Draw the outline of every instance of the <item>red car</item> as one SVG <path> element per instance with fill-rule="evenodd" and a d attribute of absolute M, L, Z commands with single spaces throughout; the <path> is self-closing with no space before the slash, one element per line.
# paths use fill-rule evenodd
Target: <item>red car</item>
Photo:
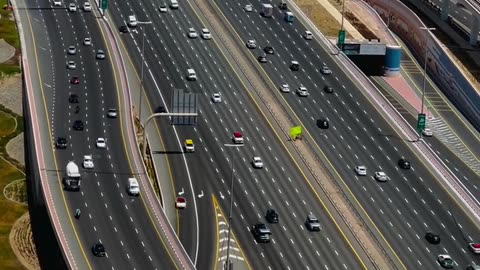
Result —
<path fill-rule="evenodd" d="M 72 77 L 71 81 L 70 79 L 71 84 L 79 84 L 80 82 L 79 78 L 75 76 L 76 77 Z"/>

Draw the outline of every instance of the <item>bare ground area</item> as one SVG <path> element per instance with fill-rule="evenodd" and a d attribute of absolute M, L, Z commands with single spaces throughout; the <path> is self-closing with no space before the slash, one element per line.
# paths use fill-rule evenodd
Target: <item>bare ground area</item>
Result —
<path fill-rule="evenodd" d="M 0 103 L 15 113 L 19 115 L 23 115 L 22 106 L 22 82 L 20 73 L 15 75 L 3 77 L 0 81 Z"/>
<path fill-rule="evenodd" d="M 10 244 L 12 248 L 18 259 L 26 269 L 33 270 L 41 269 L 38 261 L 34 243 L 31 230 L 29 214 L 25 213 L 24 215 L 17 220 L 13 226 L 11 231 L 9 237 Z"/>
<path fill-rule="evenodd" d="M 330 15 L 326 9 L 315 0 L 295 0 L 295 2 L 300 8 L 307 16 L 318 28 L 325 36 L 329 38 L 334 37 L 336 38 L 338 34 L 340 28 L 340 24 Z M 347 38 L 352 38 L 347 32 Z"/>
<path fill-rule="evenodd" d="M 24 148 L 24 142 L 23 133 L 20 133 L 20 134 L 8 142 L 6 146 L 6 150 L 9 156 L 17 161 L 24 166 L 25 165 Z"/>

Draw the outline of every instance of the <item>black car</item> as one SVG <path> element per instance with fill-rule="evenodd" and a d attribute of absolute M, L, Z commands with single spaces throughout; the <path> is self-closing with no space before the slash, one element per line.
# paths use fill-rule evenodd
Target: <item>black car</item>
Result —
<path fill-rule="evenodd" d="M 333 93 L 333 88 L 330 86 L 326 85 L 324 88 L 324 91 L 327 93 Z"/>
<path fill-rule="evenodd" d="M 409 161 L 405 159 L 403 159 L 403 158 L 399 160 L 398 163 L 399 167 L 403 169 L 410 169 L 411 167 L 411 165 Z"/>
<path fill-rule="evenodd" d="M 264 48 L 264 52 L 268 54 L 274 54 L 274 50 L 273 47 L 269 46 L 267 46 Z"/>
<path fill-rule="evenodd" d="M 258 61 L 261 63 L 267 63 L 268 61 L 266 57 L 266 56 L 261 55 L 258 57 Z"/>
<path fill-rule="evenodd" d="M 66 149 L 67 147 L 67 139 L 63 137 L 58 137 L 56 142 L 55 145 L 57 149 Z"/>
<path fill-rule="evenodd" d="M 278 223 L 279 221 L 278 213 L 273 209 L 268 209 L 266 213 L 266 220 L 270 223 Z"/>
<path fill-rule="evenodd" d="M 129 31 L 127 26 L 123 25 L 119 27 L 119 31 L 122 33 L 128 33 Z"/>
<path fill-rule="evenodd" d="M 79 99 L 77 95 L 75 94 L 71 94 L 69 97 L 69 102 L 72 103 L 79 103 Z"/>
<path fill-rule="evenodd" d="M 82 131 L 84 129 L 84 125 L 82 120 L 77 120 L 75 121 L 74 121 L 73 125 L 73 129 L 75 130 Z"/>
<path fill-rule="evenodd" d="M 279 8 L 282 10 L 288 10 L 287 3 L 283 1 L 281 3 L 280 1 Z"/>
<path fill-rule="evenodd" d="M 101 243 L 97 243 L 92 246 L 92 252 L 95 256 L 100 257 L 104 257 L 105 255 L 105 248 L 103 244 Z"/>
<path fill-rule="evenodd" d="M 437 234 L 432 232 L 428 232 L 425 234 L 425 238 L 429 243 L 434 244 L 439 244 L 441 240 L 440 241 L 440 236 Z"/>
<path fill-rule="evenodd" d="M 324 119 L 318 119 L 317 122 L 317 126 L 321 129 L 327 129 L 329 128 L 329 124 L 328 120 Z"/>
<path fill-rule="evenodd" d="M 272 234 L 270 230 L 268 229 L 266 225 L 262 223 L 258 223 L 252 227 L 252 232 L 254 235 L 254 236 L 258 243 L 259 242 L 267 243 L 270 242 L 271 238 L 270 235 Z"/>
<path fill-rule="evenodd" d="M 167 111 L 165 107 L 163 106 L 159 106 L 155 109 L 155 113 L 166 113 Z"/>
<path fill-rule="evenodd" d="M 294 71 L 299 71 L 299 67 L 300 67 L 299 63 L 296 61 L 292 61 L 290 67 L 291 70 Z"/>

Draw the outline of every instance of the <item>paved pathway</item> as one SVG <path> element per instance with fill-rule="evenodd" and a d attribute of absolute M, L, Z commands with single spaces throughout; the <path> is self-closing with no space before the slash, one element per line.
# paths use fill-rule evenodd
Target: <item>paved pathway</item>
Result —
<path fill-rule="evenodd" d="M 15 48 L 7 43 L 4 39 L 0 39 L 0 63 L 2 63 L 8 60 L 15 55 Z"/>

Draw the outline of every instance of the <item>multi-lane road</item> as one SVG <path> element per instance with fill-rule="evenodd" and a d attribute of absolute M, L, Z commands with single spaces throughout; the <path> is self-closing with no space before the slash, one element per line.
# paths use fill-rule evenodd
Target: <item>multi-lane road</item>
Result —
<path fill-rule="evenodd" d="M 153 22 L 121 35 L 122 46 L 128 53 L 127 60 L 138 70 L 142 69 L 141 57 L 142 33 L 145 32 L 145 108 L 150 111 L 161 105 L 171 109 L 172 90 L 179 89 L 198 94 L 200 108 L 197 126 L 172 127 L 165 118 L 157 121 L 166 148 L 164 153 L 154 153 L 167 155 L 172 168 L 175 192 L 184 191 L 188 202 L 188 208 L 179 213 L 178 236 L 198 269 L 210 269 L 215 261 L 215 228 L 210 195 L 217 197 L 223 209 L 227 210 L 233 161 L 234 171 L 234 231 L 249 262 L 254 269 L 339 269 L 369 268 L 370 262 L 324 205 L 322 199 L 309 182 L 306 173 L 298 165 L 249 93 L 251 85 L 242 79 L 219 44 L 215 32 L 212 40 L 201 39 L 201 28 L 210 28 L 204 15 L 187 1 L 178 9 L 160 13 L 158 3 L 143 0 L 138 2 L 109 1 L 109 15 L 113 20 L 114 31 L 134 14 L 140 22 Z M 299 21 L 288 25 L 277 7 L 271 20 L 259 16 L 260 1 L 254 1 L 254 12 L 246 13 L 243 8 L 248 1 L 233 2 L 218 0 L 211 3 L 232 25 L 236 41 L 243 44 L 249 39 L 257 40 L 258 49 L 250 50 L 250 61 L 275 88 L 287 82 L 292 91 L 288 93 L 272 93 L 289 105 L 289 109 L 316 143 L 313 151 L 328 158 L 330 168 L 347 185 L 383 236 L 384 246 L 388 242 L 407 269 L 437 269 L 436 256 L 442 253 L 450 253 L 460 267 L 477 260 L 467 249 L 467 243 L 477 240 L 478 227 L 458 206 L 413 151 L 411 146 L 382 118 L 354 82 L 345 74 L 319 42 L 301 38 L 305 28 Z M 43 97 L 38 106 L 48 116 L 50 141 L 61 135 L 69 140 L 67 149 L 54 151 L 52 168 L 61 173 L 70 159 L 80 165 L 84 154 L 93 154 L 96 169 L 83 171 L 82 192 L 64 192 L 65 206 L 71 215 L 77 207 L 83 211 L 80 220 L 70 219 L 87 262 L 92 268 L 137 269 L 176 268 L 170 256 L 163 246 L 156 223 L 152 219 L 143 197 L 128 197 L 125 187 L 127 178 L 138 173 L 124 138 L 122 118 L 108 119 L 105 112 L 110 108 L 122 110 L 118 80 L 106 41 L 104 29 L 98 27 L 96 13 L 79 11 L 67 12 L 64 2 L 60 8 L 50 9 L 52 4 L 44 0 L 28 0 L 30 21 L 41 22 L 29 24 L 37 48 L 39 72 L 38 84 Z M 273 241 L 269 244 L 256 244 L 249 229 L 256 222 L 265 222 L 264 214 L 268 208 L 275 208 L 280 213 L 280 224 L 271 225 Z M 308 213 L 313 213 L 320 219 L 323 229 L 319 234 L 310 232 L 303 226 Z M 107 258 L 94 258 L 90 251 L 92 244 L 100 240 L 107 249 Z M 239 131 L 245 136 L 245 146 L 237 148 L 226 147 L 231 141 L 232 133 Z M 428 230 L 438 232 L 442 238 L 441 245 L 431 246 L 423 237 Z M 184 156 L 181 142 L 186 139 L 194 139 L 196 152 Z M 267 55 L 268 63 L 260 64 L 256 60 L 266 46 L 273 46 L 275 55 Z M 67 99 L 72 92 L 79 96 L 80 113 L 76 113 Z M 402 156 L 412 161 L 412 170 L 405 171 L 398 168 L 397 162 Z M 377 183 L 372 176 L 375 171 L 384 171 L 391 179 L 385 183 Z M 250 160 L 253 156 L 261 156 L 266 167 L 253 170 Z M 358 165 L 366 165 L 369 176 L 357 177 L 352 169 Z M 476 184 L 472 176 L 458 172 L 473 192 Z M 107 139 L 107 149 L 97 149 L 94 142 L 99 136 Z M 310 93 L 305 99 L 296 95 L 295 88 L 306 86 Z M 329 120 L 329 130 L 319 130 L 316 121 L 321 118 Z M 188 82 L 185 75 L 190 67 L 196 71 L 198 80 Z M 72 124 L 77 119 L 85 123 L 85 131 L 73 131 Z M 95 60 L 96 49 L 104 49 L 107 53 L 107 60 Z M 287 68 L 292 60 L 300 61 L 300 70 L 295 72 Z M 333 71 L 332 75 L 322 75 L 319 68 L 325 64 Z M 222 93 L 222 103 L 212 103 L 212 93 Z M 190 39 L 186 35 L 192 26 L 200 37 Z M 76 61 L 76 70 L 65 69 L 68 60 Z M 75 86 L 68 81 L 74 76 L 79 76 L 80 84 Z M 74 55 L 67 55 L 68 45 L 77 48 Z M 91 47 L 83 44 L 84 37 L 92 37 Z M 323 91 L 326 84 L 335 90 L 330 94 Z M 52 144 L 44 144 L 43 151 L 52 151 Z M 208 195 L 201 198 L 195 196 L 200 193 Z"/>
<path fill-rule="evenodd" d="M 126 187 L 128 177 L 138 175 L 138 170 L 132 165 L 123 132 L 125 125 L 120 122 L 124 116 L 120 112 L 118 118 L 107 118 L 107 109 L 114 108 L 122 110 L 120 106 L 118 78 L 114 71 L 108 48 L 105 41 L 105 34 L 97 24 L 98 14 L 84 11 L 68 12 L 64 3 L 59 7 L 52 8 L 52 3 L 44 0 L 25 2 L 28 17 L 22 23 L 28 28 L 23 32 L 31 36 L 34 44 L 27 44 L 36 48 L 35 57 L 31 59 L 31 67 L 39 67 L 38 78 L 34 87 L 41 98 L 36 100 L 39 115 L 47 115 L 49 123 L 43 123 L 50 128 L 49 134 L 44 134 L 48 140 L 42 144 L 43 152 L 54 151 L 53 159 L 45 170 L 56 171 L 59 179 L 64 176 L 66 164 L 70 161 L 74 161 L 81 167 L 84 155 L 92 155 L 95 168 L 91 169 L 81 169 L 82 183 L 80 192 L 63 192 L 64 202 L 56 201 L 58 207 L 66 207 L 82 252 L 72 254 L 81 254 L 85 257 L 76 257 L 77 267 L 84 265 L 92 269 L 172 269 L 176 267 L 159 236 L 158 228 L 151 218 L 151 214 L 146 209 L 144 198 L 127 196 Z M 105 246 L 107 258 L 95 258 L 91 251 L 92 245 L 99 242 Z M 58 137 L 65 137 L 68 141 L 66 149 L 53 149 L 54 142 Z M 54 177 L 48 181 L 53 192 L 61 192 L 61 183 Z M 73 122 L 78 120 L 84 121 L 84 131 L 77 131 L 72 128 Z M 106 138 L 106 149 L 100 149 L 94 144 L 98 137 Z M 106 51 L 106 59 L 102 60 L 96 59 L 96 52 L 99 48 Z M 69 97 L 73 94 L 78 95 L 78 103 L 69 103 Z M 73 214 L 77 208 L 82 211 L 79 219 L 73 219 Z M 67 61 L 74 61 L 76 65 L 75 69 L 67 69 Z M 67 49 L 70 45 L 75 48 L 75 53 L 68 54 Z M 92 45 L 85 45 L 83 40 L 91 37 Z M 79 84 L 73 84 L 70 80 L 74 77 L 79 77 Z M 78 114 L 75 109 L 78 104 L 80 109 Z M 77 6 L 81 7 L 83 3 L 77 2 Z"/>
<path fill-rule="evenodd" d="M 177 127 L 180 141 L 191 137 L 196 145 L 195 153 L 187 155 L 188 169 L 197 192 L 203 191 L 217 196 L 223 209 L 228 209 L 228 199 L 223 200 L 222 196 L 228 197 L 231 175 L 231 160 L 235 162 L 235 217 L 234 230 L 251 264 L 254 269 L 268 267 L 273 269 L 286 268 L 299 269 L 316 268 L 321 257 L 323 268 L 334 268 L 341 265 L 349 269 L 359 269 L 363 266 L 349 245 L 339 234 L 338 229 L 318 202 L 318 198 L 304 181 L 304 177 L 292 161 L 251 101 L 245 88 L 217 47 L 214 40 L 204 40 L 200 36 L 200 30 L 205 27 L 193 9 L 186 2 L 177 10 L 170 10 L 166 13 L 159 13 L 157 4 L 141 1 L 134 4 L 114 1 L 110 6 L 110 11 L 117 25 L 124 23 L 129 15 L 135 14 L 139 21 L 151 21 L 154 25 L 146 25 L 123 36 L 126 45 L 137 68 L 141 66 L 137 52 L 141 51 L 142 35 L 136 35 L 137 31 L 146 33 L 145 53 L 147 72 L 145 83 L 148 98 L 153 108 L 162 105 L 162 98 L 170 102 L 173 89 L 182 89 L 199 95 L 200 109 L 199 124 L 195 127 Z M 188 210 L 180 214 L 180 238 L 199 268 L 212 263 L 212 254 L 205 251 L 212 245 L 212 216 L 199 215 L 200 233 L 200 247 L 197 253 L 190 220 L 193 213 Z M 187 190 L 187 200 L 192 201 L 195 197 L 188 193 L 188 176 L 178 173 L 185 170 L 181 155 L 174 154 L 182 151 L 171 128 L 164 121 L 159 121 L 167 147 L 166 151 L 173 168 L 176 191 Z M 268 208 L 275 208 L 280 213 L 281 225 L 272 225 L 273 243 L 269 245 L 256 245 L 248 228 L 259 221 L 265 222 L 264 215 Z M 321 234 L 309 233 L 303 225 L 308 213 L 314 213 L 322 222 L 324 228 Z M 245 135 L 245 146 L 239 149 L 228 148 L 223 145 L 231 142 L 231 137 L 237 130 Z M 254 171 L 250 162 L 254 155 L 262 157 L 266 168 Z M 196 71 L 198 80 L 190 83 L 186 79 L 188 67 Z M 187 39 L 189 27 L 194 27 L 200 37 L 195 39 Z M 209 199 L 197 200 L 198 209 L 202 210 L 211 204 Z M 222 93 L 222 102 L 213 104 L 210 96 L 216 92 Z M 171 103 L 166 107 L 171 110 Z"/>
<path fill-rule="evenodd" d="M 272 46 L 277 50 L 275 56 L 267 56 L 269 63 L 263 64 L 263 68 L 276 86 L 286 82 L 294 89 L 302 85 L 309 89 L 310 97 L 301 98 L 292 93 L 282 95 L 315 139 L 319 147 L 326 155 L 368 213 L 390 244 L 400 257 L 407 268 L 438 268 L 435 258 L 439 253 L 446 252 L 453 256 L 459 265 L 465 265 L 477 260 L 467 249 L 467 243 L 474 240 L 478 229 L 471 219 L 459 210 L 448 194 L 440 186 L 436 179 L 411 150 L 407 142 L 403 142 L 387 122 L 379 117 L 376 110 L 361 93 L 355 83 L 345 76 L 326 51 L 315 43 L 301 38 L 305 28 L 299 23 L 287 24 L 279 10 L 274 8 L 274 18 L 262 18 L 259 14 L 260 2 L 252 3 L 255 9 L 252 13 L 246 13 L 243 9 L 247 2 L 232 3 L 227 1 L 216 1 L 219 7 L 235 28 L 241 43 L 251 38 L 257 41 L 259 48 L 252 51 L 252 60 L 262 54 L 261 47 Z M 425 231 L 437 231 L 445 241 L 438 247 L 429 245 L 424 239 Z M 390 181 L 383 184 L 374 181 L 372 176 L 375 171 L 384 171 L 390 177 Z M 396 163 L 403 156 L 412 162 L 413 169 L 409 171 L 401 170 Z M 358 165 L 366 165 L 369 177 L 356 177 L 352 169 Z M 322 131 L 316 125 L 316 120 L 321 118 L 329 120 L 331 128 L 327 131 Z M 298 60 L 303 68 L 298 72 L 292 72 L 287 68 L 291 60 Z M 321 75 L 320 68 L 324 63 L 334 71 L 332 75 Z M 329 94 L 322 91 L 325 85 L 333 87 L 335 93 Z M 470 180 L 464 182 L 476 182 L 471 172 L 466 169 Z M 459 178 L 464 176 L 462 171 L 455 172 Z M 450 160 L 456 158 L 448 152 Z M 470 190 L 475 191 L 475 187 L 469 186 Z"/>

